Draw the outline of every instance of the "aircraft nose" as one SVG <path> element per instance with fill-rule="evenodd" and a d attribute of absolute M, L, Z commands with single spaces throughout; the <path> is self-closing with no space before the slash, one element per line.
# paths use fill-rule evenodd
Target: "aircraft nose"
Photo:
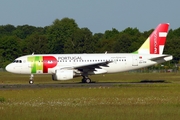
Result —
<path fill-rule="evenodd" d="M 5 67 L 6 71 L 11 72 L 12 72 L 12 68 L 13 69 L 11 65 L 12 64 L 9 64 Z"/>

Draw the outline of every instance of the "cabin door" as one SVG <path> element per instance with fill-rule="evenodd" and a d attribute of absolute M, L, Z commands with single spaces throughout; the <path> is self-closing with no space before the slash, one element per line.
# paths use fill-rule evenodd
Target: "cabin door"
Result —
<path fill-rule="evenodd" d="M 138 56 L 132 56 L 132 66 L 138 66 Z"/>

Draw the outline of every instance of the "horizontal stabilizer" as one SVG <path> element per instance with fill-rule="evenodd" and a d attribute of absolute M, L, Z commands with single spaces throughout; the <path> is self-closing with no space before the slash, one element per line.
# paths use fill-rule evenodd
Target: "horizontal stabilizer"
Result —
<path fill-rule="evenodd" d="M 161 56 L 149 59 L 149 60 L 154 61 L 156 61 L 164 59 L 166 61 L 172 60 L 174 58 L 170 55 L 163 55 L 165 56 Z"/>

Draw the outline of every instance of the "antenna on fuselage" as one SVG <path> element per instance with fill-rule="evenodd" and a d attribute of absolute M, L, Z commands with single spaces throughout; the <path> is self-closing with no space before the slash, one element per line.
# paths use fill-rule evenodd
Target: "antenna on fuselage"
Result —
<path fill-rule="evenodd" d="M 105 51 L 105 54 L 107 54 L 107 51 Z"/>
<path fill-rule="evenodd" d="M 34 55 L 34 52 L 31 54 Z"/>

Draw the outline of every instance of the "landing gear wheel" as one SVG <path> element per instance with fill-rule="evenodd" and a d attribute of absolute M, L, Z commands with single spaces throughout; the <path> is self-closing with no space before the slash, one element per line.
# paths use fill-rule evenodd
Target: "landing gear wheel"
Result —
<path fill-rule="evenodd" d="M 83 76 L 82 81 L 82 83 L 91 83 L 91 79 L 87 77 Z"/>
<path fill-rule="evenodd" d="M 29 84 L 33 84 L 35 82 L 33 80 L 29 80 Z"/>
<path fill-rule="evenodd" d="M 33 78 L 34 76 L 32 73 L 30 76 L 29 84 L 33 84 L 34 82 Z"/>
<path fill-rule="evenodd" d="M 86 83 L 91 83 L 91 79 L 90 78 L 86 78 Z"/>
<path fill-rule="evenodd" d="M 84 77 L 82 80 L 82 83 L 86 83 L 86 79 Z"/>

